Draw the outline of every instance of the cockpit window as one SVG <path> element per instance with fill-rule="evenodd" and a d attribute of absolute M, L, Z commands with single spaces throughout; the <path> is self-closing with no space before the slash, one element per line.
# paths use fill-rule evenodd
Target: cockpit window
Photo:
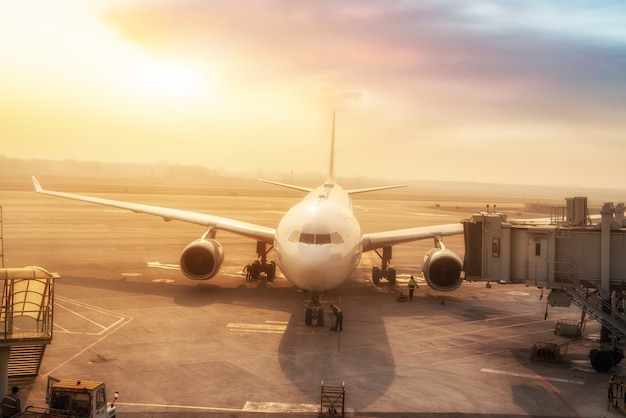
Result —
<path fill-rule="evenodd" d="M 301 233 L 300 236 L 300 240 L 298 240 L 302 243 L 313 244 L 315 243 L 315 234 Z"/>
<path fill-rule="evenodd" d="M 344 243 L 344 241 L 340 234 L 336 232 L 330 234 L 331 240 L 333 244 L 339 244 Z"/>
<path fill-rule="evenodd" d="M 328 234 L 317 234 L 305 233 L 298 231 L 293 231 L 289 237 L 288 240 L 292 242 L 298 242 L 308 244 L 324 245 L 325 244 L 339 244 L 344 243 L 344 241 L 340 234 L 336 232 Z"/>
<path fill-rule="evenodd" d="M 331 243 L 331 239 L 330 234 L 317 234 L 316 237 L 316 244 L 329 244 Z"/>

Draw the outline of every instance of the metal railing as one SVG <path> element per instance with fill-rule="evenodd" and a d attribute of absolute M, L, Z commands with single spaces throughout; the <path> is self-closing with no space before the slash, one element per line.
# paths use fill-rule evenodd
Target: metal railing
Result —
<path fill-rule="evenodd" d="M 541 277 L 541 283 L 559 284 L 555 286 L 562 289 L 569 295 L 572 302 L 582 309 L 586 310 L 588 315 L 602 323 L 612 334 L 621 338 L 626 338 L 626 301 L 619 292 L 604 290 L 600 284 L 600 280 L 591 279 L 582 274 L 574 263 L 568 262 L 550 262 L 546 261 L 536 262 L 530 262 L 526 260 L 526 277 L 533 273 L 535 283 L 539 284 L 537 277 Z M 545 269 L 537 270 L 541 264 Z M 551 276 L 554 280 L 549 280 Z M 533 269 L 528 268 L 532 265 Z"/>
<path fill-rule="evenodd" d="M 0 299 L 0 344 L 16 340 L 39 339 L 51 339 L 53 330 L 53 286 L 54 280 L 50 278 L 6 278 L 0 282 L 2 289 L 2 295 Z"/>
<path fill-rule="evenodd" d="M 52 310 L 49 306 L 43 309 L 35 311 L 25 311 L 21 310 L 17 311 L 3 309 L 0 313 L 0 342 L 6 342 L 12 340 L 37 339 L 51 339 L 52 335 L 53 319 Z M 38 318 L 34 318 L 35 314 Z"/>

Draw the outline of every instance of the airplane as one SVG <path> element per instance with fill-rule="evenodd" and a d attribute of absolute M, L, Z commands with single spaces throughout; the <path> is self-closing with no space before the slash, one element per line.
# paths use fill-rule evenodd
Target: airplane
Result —
<path fill-rule="evenodd" d="M 274 228 L 206 214 L 182 210 L 74 194 L 44 189 L 33 175 L 32 179 L 35 192 L 48 195 L 93 203 L 161 217 L 166 221 L 176 220 L 201 225 L 207 228 L 201 237 L 185 247 L 180 255 L 180 269 L 187 278 L 194 280 L 209 280 L 218 273 L 224 258 L 223 247 L 216 238 L 217 231 L 222 230 L 255 240 L 257 259 L 247 267 L 248 277 L 257 277 L 263 272 L 268 280 L 274 279 L 278 267 L 287 280 L 310 295 L 310 303 L 306 310 L 304 322 L 308 325 L 323 325 L 324 319 L 320 298 L 325 292 L 335 288 L 348 279 L 357 267 L 364 252 L 375 251 L 381 260 L 381 266 L 372 266 L 372 281 L 378 285 L 383 277 L 391 286 L 396 284 L 396 269 L 389 264 L 394 245 L 430 238 L 434 239 L 434 247 L 425 254 L 422 269 L 426 283 L 432 288 L 441 291 L 453 291 L 461 285 L 463 280 L 461 276 L 463 264 L 459 256 L 444 245 L 442 237 L 463 234 L 463 224 L 446 224 L 368 233 L 363 233 L 353 211 L 352 195 L 402 187 L 407 185 L 393 185 L 345 190 L 336 182 L 334 173 L 335 121 L 333 116 L 329 173 L 326 181 L 316 188 L 312 188 L 260 179 L 260 181 L 282 187 L 294 189 L 307 193 L 303 199 L 288 210 Z M 267 256 L 273 248 L 276 261 L 267 261 Z"/>

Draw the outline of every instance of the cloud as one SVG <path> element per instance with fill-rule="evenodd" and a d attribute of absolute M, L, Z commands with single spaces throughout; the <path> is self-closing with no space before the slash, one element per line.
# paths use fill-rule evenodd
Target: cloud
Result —
<path fill-rule="evenodd" d="M 626 3 L 607 1 L 523 0 L 461 2 L 454 0 L 259 0 L 255 2 L 182 0 L 113 0 L 89 3 L 67 0 L 62 2 L 74 20 L 63 20 L 63 12 L 44 22 L 45 32 L 31 15 L 32 26 L 0 30 L 0 53 L 9 39 L 25 38 L 32 32 L 29 42 L 8 50 L 15 62 L 29 63 L 12 67 L 11 75 L 29 77 L 15 89 L 32 93 L 0 102 L 0 106 L 14 113 L 23 108 L 22 120 L 38 117 L 33 111 L 58 103 L 58 108 L 40 117 L 42 129 L 71 144 L 81 144 L 86 131 L 95 143 L 111 138 L 131 138 L 141 152 L 127 152 L 125 158 L 175 158 L 196 163 L 208 154 L 211 162 L 236 165 L 238 149 L 250 149 L 261 143 L 252 164 L 279 169 L 315 168 L 311 158 L 297 159 L 298 148 L 321 150 L 329 130 L 332 111 L 337 111 L 338 153 L 359 149 L 365 154 L 346 174 L 381 168 L 398 176 L 413 172 L 410 165 L 421 155 L 419 174 L 457 178 L 473 155 L 503 161 L 514 179 L 525 158 L 532 158 L 543 148 L 550 154 L 564 148 L 572 158 L 584 159 L 591 139 L 614 149 L 624 142 L 626 99 L 626 26 L 622 24 Z M 25 132 L 41 143 L 40 132 L 25 123 L 12 122 L 15 132 Z M 150 144 L 173 137 L 181 152 L 168 152 Z M 518 154 L 514 165 L 510 160 L 511 149 Z M 438 162 L 446 161 L 448 170 L 439 170 Z M 68 97 L 77 103 L 68 109 Z M 193 148 L 194 156 L 182 154 Z M 78 152 L 76 147 L 61 152 Z"/>
<path fill-rule="evenodd" d="M 613 21 L 611 15 L 594 13 L 584 2 L 558 3 L 547 11 L 544 2 L 472 2 L 465 5 L 449 1 L 404 2 L 400 1 L 296 1 L 264 1 L 242 4 L 238 2 L 181 2 L 141 3 L 132 8 L 121 8 L 111 11 L 108 18 L 127 38 L 151 48 L 178 51 L 194 50 L 209 55 L 216 53 L 230 62 L 232 70 L 249 83 L 269 83 L 287 78 L 314 79 L 333 85 L 361 88 L 382 93 L 386 90 L 419 92 L 419 89 L 435 90 L 428 85 L 465 86 L 453 91 L 459 101 L 515 101 L 541 92 L 550 96 L 552 90 L 571 92 L 582 90 L 589 95 L 596 87 L 604 97 L 607 84 L 621 82 L 620 70 L 624 68 L 626 41 L 595 35 L 594 27 L 581 27 L 580 22 L 584 14 L 596 28 L 603 18 Z M 549 14 L 550 20 L 538 13 Z M 603 32 L 612 33 L 605 26 Z"/>

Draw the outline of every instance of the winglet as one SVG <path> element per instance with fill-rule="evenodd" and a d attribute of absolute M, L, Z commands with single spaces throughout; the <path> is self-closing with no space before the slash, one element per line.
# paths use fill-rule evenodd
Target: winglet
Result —
<path fill-rule="evenodd" d="M 35 192 L 37 192 L 39 193 L 43 191 L 43 189 L 39 182 L 38 181 L 35 177 L 36 176 L 32 176 L 33 186 L 34 186 Z"/>

